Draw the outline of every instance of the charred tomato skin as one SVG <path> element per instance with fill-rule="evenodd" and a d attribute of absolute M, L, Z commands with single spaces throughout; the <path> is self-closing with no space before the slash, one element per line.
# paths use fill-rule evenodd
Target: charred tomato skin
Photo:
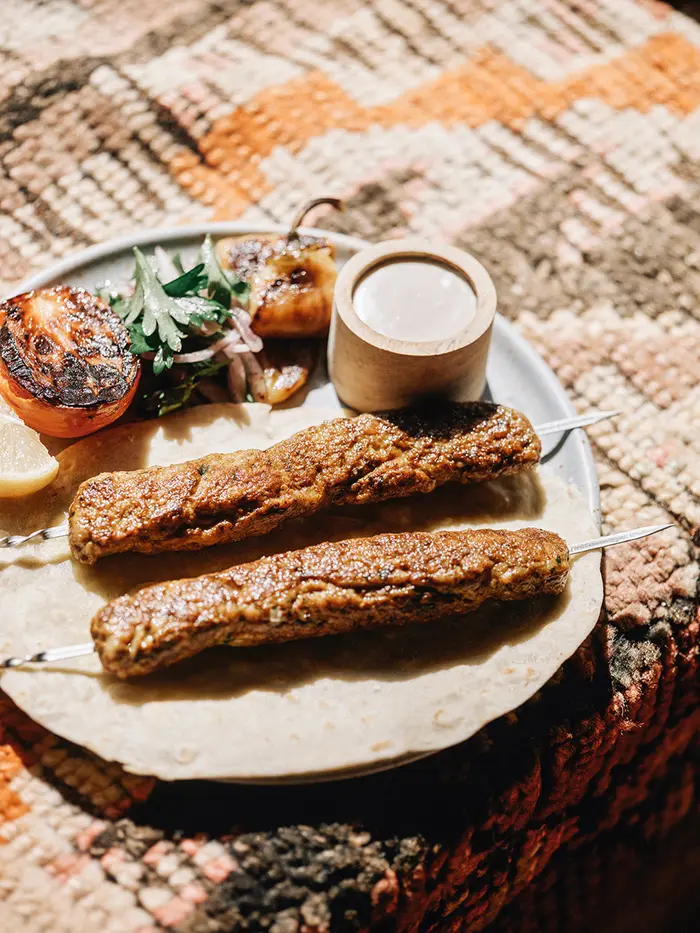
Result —
<path fill-rule="evenodd" d="M 130 351 L 130 337 L 119 316 L 102 301 L 84 289 L 58 286 L 24 293 L 0 303 L 0 393 L 30 427 L 49 436 L 68 438 L 84 436 L 110 424 L 127 409 L 135 394 L 140 376 L 140 361 Z"/>

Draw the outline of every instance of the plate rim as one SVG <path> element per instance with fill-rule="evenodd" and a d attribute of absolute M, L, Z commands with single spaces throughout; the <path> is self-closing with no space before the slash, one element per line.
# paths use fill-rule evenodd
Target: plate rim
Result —
<path fill-rule="evenodd" d="M 288 231 L 288 225 L 263 222 L 217 221 L 161 227 L 150 227 L 72 251 L 62 258 L 19 282 L 6 297 L 12 297 L 23 292 L 49 286 L 86 266 L 137 246 L 145 247 L 204 237 L 208 234 L 219 236 L 250 234 L 282 234 Z M 374 774 L 408 764 L 436 754 L 446 749 L 431 749 L 424 751 L 405 752 L 396 757 L 376 760 L 372 763 L 355 769 L 343 769 L 276 776 L 213 778 L 218 782 L 272 786 L 307 784 L 344 780 Z M 537 373 L 552 402 L 562 417 L 578 414 L 565 388 L 549 365 L 512 323 L 497 311 L 494 321 L 494 330 L 507 340 Z M 585 431 L 575 431 L 573 437 L 586 485 L 580 492 L 584 495 L 596 526 L 600 528 L 600 488 L 592 448 Z M 299 227 L 300 233 L 327 238 L 339 249 L 357 252 L 373 245 L 369 240 L 316 227 Z"/>

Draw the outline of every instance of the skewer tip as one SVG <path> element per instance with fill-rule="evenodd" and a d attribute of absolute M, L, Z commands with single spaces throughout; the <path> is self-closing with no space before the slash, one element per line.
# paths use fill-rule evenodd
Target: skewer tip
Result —
<path fill-rule="evenodd" d="M 85 656 L 94 652 L 94 644 L 90 642 L 61 648 L 48 649 L 29 655 L 8 657 L 0 662 L 0 671 L 21 667 L 29 664 L 42 663 L 53 663 Z"/>
<path fill-rule="evenodd" d="M 542 437 L 554 434 L 563 434 L 577 428 L 585 428 L 621 414 L 622 410 L 616 409 L 614 410 L 596 410 L 560 419 L 540 425 L 535 428 L 536 432 Z"/>
<path fill-rule="evenodd" d="M 591 551 L 603 549 L 647 537 L 658 533 L 674 526 L 674 522 L 651 526 L 645 526 L 604 536 L 579 543 L 570 547 L 569 551 L 570 557 Z"/>

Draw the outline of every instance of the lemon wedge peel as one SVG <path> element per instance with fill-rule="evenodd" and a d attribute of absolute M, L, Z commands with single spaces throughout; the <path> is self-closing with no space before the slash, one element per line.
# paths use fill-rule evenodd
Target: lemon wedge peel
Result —
<path fill-rule="evenodd" d="M 0 395 L 0 497 L 16 497 L 28 495 L 41 489 L 53 481 L 58 472 L 59 464 L 55 457 L 51 456 L 41 441 L 38 433 L 26 425 Z"/>

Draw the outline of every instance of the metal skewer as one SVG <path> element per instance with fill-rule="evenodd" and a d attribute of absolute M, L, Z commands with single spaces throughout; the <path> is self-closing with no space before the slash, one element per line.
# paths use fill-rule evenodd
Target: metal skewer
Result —
<path fill-rule="evenodd" d="M 0 539 L 0 547 L 7 548 L 16 547 L 33 541 L 36 539 L 49 540 L 55 538 L 67 536 L 69 531 L 68 524 L 66 523 L 61 525 L 50 528 L 41 529 L 24 536 L 20 535 L 11 535 Z"/>
<path fill-rule="evenodd" d="M 23 657 L 9 657 L 0 663 L 0 669 L 12 669 L 30 663 L 49 663 L 72 659 L 88 655 L 94 652 L 94 644 L 93 642 L 42 651 Z"/>
<path fill-rule="evenodd" d="M 620 413 L 618 409 L 617 410 L 595 411 L 546 423 L 534 428 L 540 437 L 546 436 L 592 425 L 612 417 Z M 68 536 L 70 527 L 66 523 L 55 527 L 37 530 L 27 535 L 11 535 L 0 539 L 0 548 L 14 548 L 34 541 L 38 539 L 47 540 Z"/>
<path fill-rule="evenodd" d="M 53 663 L 85 656 L 94 653 L 94 644 L 90 642 L 56 649 L 49 649 L 25 656 L 9 657 L 0 663 L 0 670 L 20 667 L 28 664 L 43 663 Z M 673 523 L 643 527 L 585 541 L 569 547 L 569 555 L 574 556 L 628 542 L 652 535 L 672 527 Z"/>
<path fill-rule="evenodd" d="M 302 223 L 307 214 L 311 212 L 316 207 L 322 205 L 329 205 L 339 211 L 344 211 L 344 204 L 341 199 L 334 197 L 320 197 L 307 202 L 299 208 L 292 219 L 287 237 L 288 242 L 299 237 L 297 229 Z"/>
<path fill-rule="evenodd" d="M 569 556 L 574 556 L 594 550 L 602 549 L 643 538 L 660 532 L 674 526 L 674 522 L 660 525 L 645 526 L 585 541 L 569 547 Z"/>
<path fill-rule="evenodd" d="M 557 433 L 562 433 L 576 428 L 580 428 L 592 425 L 620 414 L 621 410 L 605 410 L 603 411 L 593 411 L 580 415 L 561 419 L 543 424 L 535 427 L 536 433 L 541 437 Z"/>

